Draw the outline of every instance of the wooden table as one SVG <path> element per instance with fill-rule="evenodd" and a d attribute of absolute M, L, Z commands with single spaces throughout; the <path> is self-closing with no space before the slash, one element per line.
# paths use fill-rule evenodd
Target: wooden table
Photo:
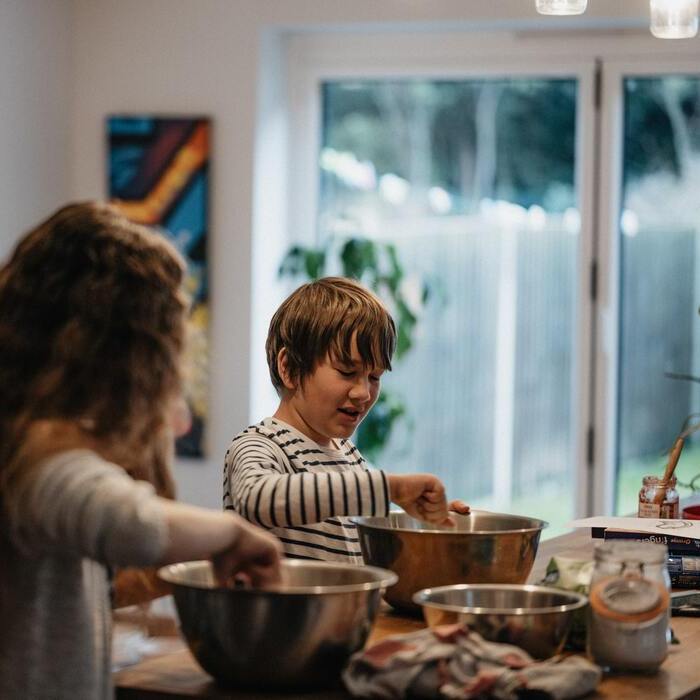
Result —
<path fill-rule="evenodd" d="M 116 673 L 114 677 L 117 700 L 159 700 L 167 698 L 212 698 L 216 700 L 347 700 L 350 696 L 342 690 L 291 694 L 221 690 L 214 682 L 196 663 L 182 640 L 178 640 L 170 652 L 153 656 Z M 674 617 L 672 624 L 674 632 L 680 643 L 671 647 L 669 656 L 655 676 L 623 675 L 605 677 L 596 693 L 587 697 L 592 699 L 625 700 L 700 700 L 700 618 Z M 588 530 L 579 531 L 543 542 L 539 548 L 538 555 L 530 577 L 531 583 L 541 580 L 550 557 L 554 554 L 570 554 L 590 558 L 593 544 Z M 398 616 L 388 609 L 379 615 L 369 640 L 369 644 L 389 635 L 417 630 L 424 626 L 423 621 Z"/>

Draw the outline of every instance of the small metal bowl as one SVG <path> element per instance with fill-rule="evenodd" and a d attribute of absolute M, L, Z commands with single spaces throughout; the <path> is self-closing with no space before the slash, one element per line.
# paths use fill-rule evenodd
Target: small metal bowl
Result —
<path fill-rule="evenodd" d="M 524 649 L 533 657 L 541 659 L 548 658 L 561 652 L 572 625 L 574 613 L 587 605 L 588 601 L 586 595 L 540 586 L 526 585 L 473 584 L 469 585 L 454 585 L 422 590 L 416 593 L 413 599 L 416 604 L 422 606 L 425 619 L 429 627 L 458 623 L 465 624 L 487 640 L 515 645 Z"/>
<path fill-rule="evenodd" d="M 222 684 L 253 688 L 286 689 L 315 688 L 339 684 L 341 671 L 351 654 L 364 646 L 379 608 L 383 589 L 398 579 L 392 572 L 371 567 L 303 560 L 283 560 L 283 584 L 270 589 L 224 588 L 217 586 L 209 561 L 199 561 L 170 565 L 159 569 L 159 576 L 172 585 L 182 631 L 191 651 L 202 667 Z"/>
<path fill-rule="evenodd" d="M 525 583 L 534 563 L 541 532 L 548 524 L 540 519 L 483 511 L 473 511 L 468 515 L 450 514 L 455 522 L 454 526 L 435 526 L 414 519 L 402 512 L 393 512 L 387 517 L 356 517 L 351 519 L 357 526 L 364 563 L 394 571 L 399 577 L 398 583 L 387 590 L 385 598 L 392 606 L 420 615 L 420 610 L 413 602 L 412 595 L 421 589 L 463 583 L 497 583 L 518 584 Z"/>

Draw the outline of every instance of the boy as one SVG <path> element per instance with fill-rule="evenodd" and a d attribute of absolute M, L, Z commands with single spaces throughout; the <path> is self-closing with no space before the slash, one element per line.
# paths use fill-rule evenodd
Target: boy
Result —
<path fill-rule="evenodd" d="M 363 563 L 355 526 L 346 517 L 356 515 L 387 516 L 391 500 L 413 516 L 435 524 L 450 523 L 444 489 L 439 479 L 429 474 L 396 475 L 368 469 L 365 460 L 349 439 L 378 398 L 382 373 L 390 368 L 396 340 L 395 323 L 378 298 L 354 280 L 329 277 L 301 286 L 284 301 L 271 320 L 266 346 L 271 379 L 281 399 L 274 416 L 242 431 L 232 442 L 226 454 L 224 478 L 224 506 L 279 536 L 288 557 Z M 460 512 L 469 512 L 468 506 L 458 501 L 451 505 Z"/>

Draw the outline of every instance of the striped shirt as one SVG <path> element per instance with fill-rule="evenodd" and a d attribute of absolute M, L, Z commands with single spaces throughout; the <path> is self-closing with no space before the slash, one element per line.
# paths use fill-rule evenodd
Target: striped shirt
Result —
<path fill-rule="evenodd" d="M 346 517 L 354 515 L 389 515 L 389 488 L 384 472 L 368 469 L 365 460 L 349 439 L 336 440 L 337 447 L 322 447 L 294 428 L 276 419 L 267 418 L 258 424 L 248 427 L 235 437 L 226 453 L 223 488 L 224 509 L 235 511 L 250 521 L 269 530 L 282 540 L 285 553 L 288 557 L 362 563 L 362 558 L 356 528 Z"/>

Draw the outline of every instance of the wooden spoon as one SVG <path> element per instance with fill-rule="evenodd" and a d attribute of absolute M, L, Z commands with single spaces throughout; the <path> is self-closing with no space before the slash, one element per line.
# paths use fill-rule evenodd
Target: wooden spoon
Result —
<path fill-rule="evenodd" d="M 653 504 L 662 504 L 666 497 L 666 491 L 674 472 L 684 445 L 684 438 L 678 437 L 675 442 L 669 456 L 665 471 L 654 498 Z"/>

